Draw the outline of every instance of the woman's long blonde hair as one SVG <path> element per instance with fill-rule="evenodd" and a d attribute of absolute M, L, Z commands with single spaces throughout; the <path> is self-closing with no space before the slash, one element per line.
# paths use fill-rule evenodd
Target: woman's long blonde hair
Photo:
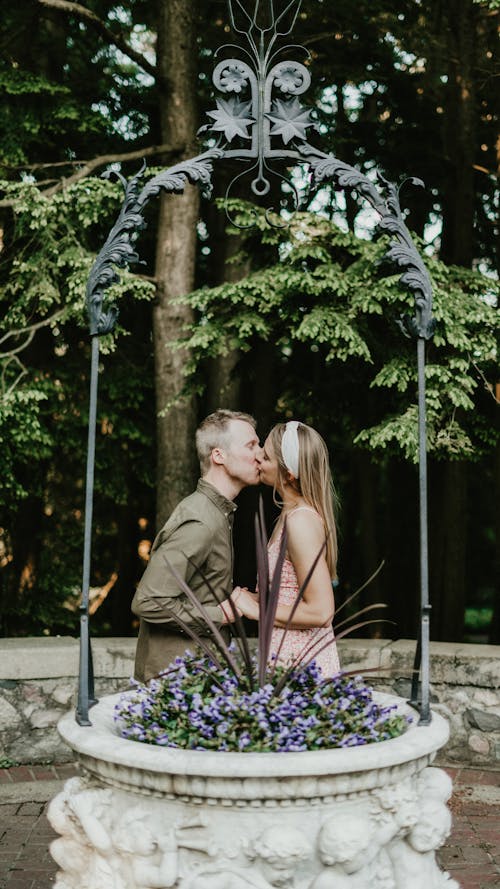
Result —
<path fill-rule="evenodd" d="M 307 504 L 316 510 L 323 520 L 326 536 L 326 560 L 332 579 L 336 579 L 338 550 L 335 515 L 337 500 L 330 469 L 328 451 L 324 440 L 316 430 L 300 422 L 297 430 L 299 445 L 299 478 L 290 481 L 289 472 L 283 460 L 281 442 L 287 424 L 279 423 L 269 432 L 269 440 L 278 464 L 278 478 L 276 488 L 282 491 L 285 485 L 291 485 L 298 494 L 303 497 Z"/>

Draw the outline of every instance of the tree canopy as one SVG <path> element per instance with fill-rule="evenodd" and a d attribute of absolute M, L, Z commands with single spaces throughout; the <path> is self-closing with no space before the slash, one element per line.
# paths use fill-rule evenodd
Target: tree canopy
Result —
<path fill-rule="evenodd" d="M 100 590 L 117 577 L 99 613 L 101 632 L 132 632 L 127 606 L 143 564 L 137 549 L 154 534 L 155 518 L 192 486 L 192 424 L 223 397 L 228 405 L 255 411 L 261 431 L 283 416 L 297 415 L 317 425 L 329 443 L 343 503 L 343 581 L 346 592 L 369 575 L 382 556 L 388 564 L 372 595 L 386 595 L 401 634 L 414 632 L 416 611 L 415 460 L 416 425 L 414 345 L 402 337 L 396 319 L 409 307 L 392 271 L 378 265 L 385 246 L 368 238 L 371 222 L 363 204 L 330 185 L 315 193 L 285 228 L 270 230 L 260 209 L 253 210 L 237 194 L 231 212 L 251 227 L 243 234 L 230 226 L 214 202 L 194 200 L 148 211 L 148 227 L 137 243 L 143 264 L 122 273 L 109 295 L 121 308 L 116 334 L 104 339 L 100 372 L 93 583 Z M 120 185 L 99 175 L 110 165 L 131 177 L 145 157 L 152 169 L 197 152 L 195 131 L 214 104 L 210 82 L 217 47 L 231 40 L 224 0 L 203 4 L 198 13 L 190 0 L 128 1 L 117 6 L 107 0 L 33 0 L 6 10 L 2 20 L 0 176 L 1 449 L 0 622 L 4 632 L 33 632 L 74 627 L 79 581 L 86 437 L 89 346 L 83 294 L 89 269 L 117 214 L 122 196 Z M 423 178 L 426 189 L 404 189 L 408 226 L 415 232 L 435 286 L 436 335 L 428 347 L 427 368 L 431 494 L 432 595 L 436 604 L 435 633 L 441 638 L 461 638 L 464 606 L 491 607 L 494 600 L 495 498 L 499 483 L 496 366 L 498 342 L 498 206 L 496 128 L 498 3 L 467 0 L 381 0 L 358 3 L 303 0 L 296 36 L 307 50 L 313 82 L 306 100 L 315 107 L 318 145 L 372 176 L 376 170 L 398 184 L 408 175 Z M 232 170 L 219 165 L 214 174 L 215 194 L 223 194 Z M 402 584 L 408 586 L 407 606 L 397 599 Z"/>

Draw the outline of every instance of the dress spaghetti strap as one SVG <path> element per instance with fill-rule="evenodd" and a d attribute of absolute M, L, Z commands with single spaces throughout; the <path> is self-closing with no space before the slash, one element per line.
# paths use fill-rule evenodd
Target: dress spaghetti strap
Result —
<path fill-rule="evenodd" d="M 317 510 L 307 505 L 299 505 L 287 513 L 288 516 L 300 510 L 305 510 L 313 512 L 315 515 L 319 517 L 322 522 L 323 520 L 321 516 Z"/>

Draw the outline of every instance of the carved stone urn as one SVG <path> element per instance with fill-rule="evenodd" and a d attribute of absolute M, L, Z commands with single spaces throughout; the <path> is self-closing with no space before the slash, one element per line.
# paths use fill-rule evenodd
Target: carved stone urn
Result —
<path fill-rule="evenodd" d="M 59 866 L 55 889 L 237 889 L 281 887 L 305 889 L 432 889 L 459 885 L 438 869 L 434 853 L 449 833 L 452 821 L 446 805 L 452 786 L 446 773 L 429 765 L 448 738 L 448 724 L 436 713 L 429 726 L 418 727 L 417 718 L 399 738 L 356 747 L 297 753 L 235 753 L 192 751 L 152 746 L 120 738 L 114 726 L 113 711 L 119 695 L 103 698 L 91 711 L 92 727 L 80 727 L 70 713 L 61 720 L 58 731 L 77 755 L 83 773 L 71 779 L 49 805 L 48 819 L 60 836 L 51 843 L 51 854 Z M 376 693 L 375 698 L 384 704 L 397 703 L 400 712 L 412 712 L 401 698 Z"/>

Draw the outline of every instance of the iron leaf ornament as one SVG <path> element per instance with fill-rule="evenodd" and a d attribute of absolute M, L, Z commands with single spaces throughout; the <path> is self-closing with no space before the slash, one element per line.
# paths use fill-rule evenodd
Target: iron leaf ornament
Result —
<path fill-rule="evenodd" d="M 138 199 L 138 203 L 142 207 L 154 196 L 160 192 L 181 194 L 187 183 L 199 185 L 202 193 L 208 199 L 212 193 L 212 183 L 211 178 L 214 161 L 222 156 L 223 152 L 218 149 L 212 149 L 192 159 L 183 160 L 176 165 L 161 172 L 150 180 L 143 189 Z"/>
<path fill-rule="evenodd" d="M 86 302 L 91 336 L 99 336 L 110 332 L 114 329 L 118 316 L 118 308 L 113 304 L 104 309 L 105 291 L 113 284 L 119 282 L 120 277 L 115 268 L 125 268 L 140 261 L 134 245 L 141 230 L 145 229 L 144 210 L 150 198 L 161 192 L 178 194 L 183 193 L 186 183 L 199 184 L 204 194 L 210 196 L 212 187 L 211 176 L 213 161 L 223 155 L 219 149 L 212 149 L 199 156 L 179 163 L 163 171 L 153 178 L 140 190 L 146 166 L 145 162 L 135 176 L 128 182 L 119 172 L 107 171 L 103 174 L 104 178 L 117 178 L 124 187 L 124 198 L 118 218 L 112 228 L 104 245 L 93 263 L 86 288 Z"/>
<path fill-rule="evenodd" d="M 300 148 L 301 156 L 308 161 L 313 177 L 314 184 L 318 185 L 326 181 L 333 181 L 338 188 L 345 189 L 356 192 L 359 196 L 367 200 L 374 209 L 381 215 L 385 212 L 386 206 L 384 199 L 373 182 L 357 168 L 342 161 L 332 155 L 328 155 L 305 142 Z"/>
<path fill-rule="evenodd" d="M 103 307 L 105 291 L 120 279 L 115 267 L 124 268 L 138 261 L 138 255 L 132 246 L 144 225 L 144 220 L 139 210 L 138 197 L 141 177 L 145 169 L 144 162 L 140 171 L 128 182 L 119 172 L 107 171 L 103 174 L 103 178 L 118 178 L 124 189 L 124 198 L 119 215 L 109 234 L 107 239 L 92 266 L 86 288 L 86 300 L 91 336 L 107 334 L 113 330 L 118 317 L 118 308 L 114 305 L 110 305 L 105 312 Z"/>
<path fill-rule="evenodd" d="M 415 317 L 404 316 L 397 322 L 407 336 L 429 339 L 435 330 L 432 315 L 432 287 L 428 272 L 405 224 L 396 187 L 379 176 L 382 188 L 358 169 L 316 148 L 307 141 L 307 131 L 315 127 L 312 109 L 304 107 L 298 98 L 309 88 L 311 78 L 307 66 L 301 62 L 280 58 L 286 49 L 301 49 L 308 59 L 305 48 L 289 45 L 277 46 L 279 39 L 287 36 L 293 28 L 301 7 L 301 0 L 285 3 L 280 14 L 276 12 L 274 0 L 255 0 L 247 5 L 241 0 L 228 0 L 232 30 L 245 38 L 246 48 L 230 44 L 220 49 L 239 53 L 217 63 L 213 73 L 213 83 L 219 94 L 216 99 L 217 109 L 207 112 L 212 121 L 199 131 L 217 136 L 224 158 L 234 158 L 246 164 L 245 169 L 233 178 L 226 191 L 226 202 L 236 183 L 251 175 L 250 188 L 259 199 L 270 192 L 272 177 L 286 183 L 293 197 L 294 209 L 299 209 L 299 196 L 294 183 L 275 167 L 275 162 L 300 163 L 309 165 L 314 185 L 333 181 L 336 188 L 352 191 L 369 203 L 379 216 L 378 229 L 394 235 L 384 258 L 404 270 L 399 282 L 413 293 L 415 301 Z M 266 219 L 271 226 L 279 226 L 270 206 L 266 211 Z M 236 227 L 244 227 L 232 218 L 226 206 L 227 216 Z"/>
<path fill-rule="evenodd" d="M 237 135 L 244 139 L 252 138 L 248 132 L 248 127 L 255 123 L 255 119 L 250 116 L 251 106 L 251 102 L 241 102 L 232 97 L 226 100 L 222 99 L 216 99 L 217 110 L 208 112 L 208 116 L 214 119 L 214 123 L 210 128 L 215 132 L 222 132 L 226 140 L 230 143 Z"/>
<path fill-rule="evenodd" d="M 273 108 L 270 113 L 266 113 L 266 117 L 272 124 L 270 135 L 280 135 L 286 146 L 293 138 L 304 140 L 307 128 L 315 125 L 311 118 L 311 112 L 301 106 L 298 100 L 295 98 L 290 101 L 285 101 L 281 99 L 274 99 Z"/>
<path fill-rule="evenodd" d="M 382 192 L 377 188 L 376 184 L 358 169 L 338 159 L 332 155 L 327 155 L 310 145 L 304 144 L 301 149 L 310 166 L 313 176 L 314 184 L 318 185 L 326 181 L 333 181 L 336 186 L 353 191 L 368 202 L 378 214 L 380 218 L 376 228 L 381 232 L 388 232 L 394 236 L 383 258 L 389 262 L 405 269 L 399 280 L 402 285 L 413 293 L 415 304 L 415 317 L 406 314 L 396 321 L 405 336 L 429 340 L 435 331 L 435 321 L 432 316 L 432 285 L 428 271 L 405 223 L 401 210 L 399 198 L 399 190 L 379 173 L 377 178 L 382 185 Z M 412 177 L 408 181 L 415 185 L 424 186 L 422 180 Z"/>
<path fill-rule="evenodd" d="M 383 183 L 388 194 L 387 201 L 387 210 L 378 223 L 379 230 L 386 231 L 395 236 L 384 258 L 398 266 L 406 269 L 399 279 L 401 284 L 413 292 L 415 300 L 415 318 L 405 313 L 398 321 L 398 325 L 406 336 L 414 338 L 420 337 L 426 340 L 432 338 L 435 328 L 435 320 L 432 316 L 432 285 L 428 271 L 405 223 L 400 209 L 399 193 L 402 186 L 398 189 L 379 174 L 379 178 Z M 415 185 L 424 187 L 423 181 L 412 176 L 409 180 Z"/>

